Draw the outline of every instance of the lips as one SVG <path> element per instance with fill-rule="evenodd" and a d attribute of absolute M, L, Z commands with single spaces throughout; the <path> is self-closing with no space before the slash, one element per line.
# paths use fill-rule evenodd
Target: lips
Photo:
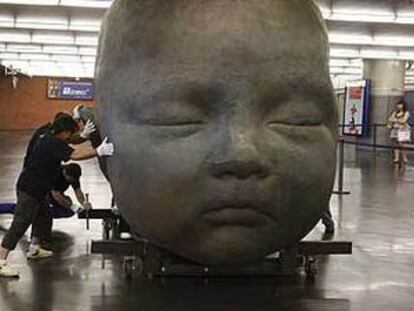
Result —
<path fill-rule="evenodd" d="M 260 191 L 260 195 L 257 189 L 250 188 L 251 191 L 240 191 L 241 189 L 237 191 L 219 191 L 211 193 L 206 203 L 207 203 L 202 210 L 203 216 L 207 223 L 214 226 L 224 226 L 228 225 L 241 226 L 259 226 L 267 223 L 276 221 L 274 201 L 270 197 L 266 195 L 269 192 Z"/>
<path fill-rule="evenodd" d="M 285 202 L 284 194 L 280 193 L 280 189 L 283 189 L 279 185 L 278 179 L 270 178 L 262 180 L 255 180 L 251 179 L 245 180 L 215 180 L 207 186 L 204 192 L 203 203 L 199 210 L 201 216 L 209 225 L 216 226 L 262 226 L 273 222 L 278 222 L 279 217 L 283 209 L 278 203 Z"/>
<path fill-rule="evenodd" d="M 270 218 L 266 213 L 261 212 L 259 208 L 249 205 L 224 205 L 210 208 L 204 215 L 204 219 L 211 225 L 216 226 L 242 226 L 251 227 L 263 225 L 268 222 L 269 222 Z"/>

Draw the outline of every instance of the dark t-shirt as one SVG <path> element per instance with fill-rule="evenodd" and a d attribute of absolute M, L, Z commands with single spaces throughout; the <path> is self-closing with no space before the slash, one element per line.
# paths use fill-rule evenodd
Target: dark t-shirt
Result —
<path fill-rule="evenodd" d="M 64 177 L 61 169 L 59 173 L 55 176 L 51 190 L 54 190 L 64 194 L 65 191 L 71 186 L 74 191 L 81 188 L 79 179 L 76 180 L 70 183 Z M 50 196 L 50 201 L 55 205 L 59 205 L 59 203 L 54 200 L 53 196 Z"/>
<path fill-rule="evenodd" d="M 24 160 L 24 167 L 28 166 L 29 158 L 37 142 L 51 131 L 52 125 L 51 123 L 48 123 L 37 129 L 34 133 L 29 142 Z"/>
<path fill-rule="evenodd" d="M 63 193 L 71 186 L 73 189 L 74 190 L 80 189 L 80 183 L 79 179 L 74 181 L 70 183 L 67 181 L 63 175 L 62 171 L 62 169 L 54 179 L 53 184 L 51 190 L 59 191 L 59 192 Z"/>
<path fill-rule="evenodd" d="M 40 140 L 35 146 L 32 152 L 29 156 L 27 165 L 23 170 L 19 177 L 17 184 L 17 189 L 25 192 L 38 200 L 43 201 L 47 194 L 53 187 L 54 179 L 61 170 L 61 163 L 69 161 L 70 157 L 74 150 L 66 142 L 51 136 L 47 136 Z"/>

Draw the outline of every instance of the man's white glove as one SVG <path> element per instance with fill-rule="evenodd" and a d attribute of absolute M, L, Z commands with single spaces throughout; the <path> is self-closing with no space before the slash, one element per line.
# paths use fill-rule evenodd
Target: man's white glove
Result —
<path fill-rule="evenodd" d="M 83 211 L 83 207 L 81 205 L 74 203 L 73 203 L 70 208 L 74 213 L 79 213 Z"/>
<path fill-rule="evenodd" d="M 89 202 L 85 202 L 83 205 L 83 209 L 86 210 L 91 210 L 92 208 L 92 204 Z"/>
<path fill-rule="evenodd" d="M 82 132 L 80 135 L 81 137 L 85 139 L 89 139 L 90 135 L 96 131 L 96 128 L 94 122 L 90 120 L 89 119 L 86 123 Z"/>
<path fill-rule="evenodd" d="M 106 136 L 105 138 L 100 146 L 96 148 L 97 155 L 100 157 L 111 156 L 113 155 L 114 151 L 114 147 L 112 143 L 108 143 L 108 139 Z"/>

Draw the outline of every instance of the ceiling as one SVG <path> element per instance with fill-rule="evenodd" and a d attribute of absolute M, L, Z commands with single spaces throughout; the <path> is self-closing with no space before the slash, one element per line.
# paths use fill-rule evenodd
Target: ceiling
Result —
<path fill-rule="evenodd" d="M 112 0 L 0 0 L 0 64 L 17 68 L 27 75 L 41 76 L 93 77 L 97 43 L 97 37 L 102 17 Z M 331 47 L 331 72 L 334 78 L 349 79 L 360 78 L 362 73 L 362 59 L 366 58 L 414 60 L 414 0 L 377 0 L 373 1 L 363 0 L 317 0 L 329 28 Z M 414 84 L 414 70 L 407 71 L 406 84 Z"/>

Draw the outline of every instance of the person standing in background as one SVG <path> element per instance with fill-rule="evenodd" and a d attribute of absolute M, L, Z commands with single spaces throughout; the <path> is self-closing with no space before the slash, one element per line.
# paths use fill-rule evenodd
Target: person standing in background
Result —
<path fill-rule="evenodd" d="M 408 122 L 410 118 L 410 114 L 407 108 L 407 105 L 405 101 L 401 100 L 397 104 L 395 109 L 391 115 L 388 121 L 388 127 L 390 130 L 390 136 L 396 148 L 394 151 L 394 164 L 404 163 L 404 164 L 408 163 L 408 160 L 404 150 L 398 149 L 403 146 L 403 143 L 411 142 L 411 130 L 410 126 Z"/>

